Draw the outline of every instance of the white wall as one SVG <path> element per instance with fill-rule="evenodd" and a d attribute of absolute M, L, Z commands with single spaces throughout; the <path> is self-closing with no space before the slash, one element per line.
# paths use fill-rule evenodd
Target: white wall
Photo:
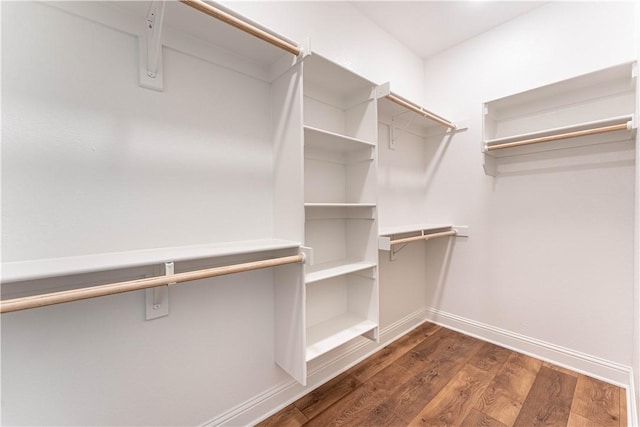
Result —
<path fill-rule="evenodd" d="M 407 48 L 365 17 L 355 8 L 346 2 L 330 1 L 232 1 L 221 1 L 221 3 L 261 23 L 283 35 L 302 43 L 309 39 L 312 50 L 378 84 L 393 80 L 393 91 L 420 103 L 424 92 L 422 60 Z"/>
<path fill-rule="evenodd" d="M 547 155 L 524 157 L 508 171 L 494 178 L 484 175 L 480 148 L 482 103 L 497 98 L 577 75 L 636 59 L 634 10 L 632 3 L 596 2 L 558 2 L 549 4 L 427 60 L 425 64 L 426 98 L 429 106 L 445 115 L 469 117 L 469 129 L 452 142 L 427 191 L 426 201 L 430 221 L 450 220 L 471 226 L 472 235 L 464 245 L 457 245 L 445 275 L 441 246 L 429 246 L 430 294 L 426 303 L 432 308 L 548 343 L 577 353 L 628 366 L 632 364 L 634 184 L 634 142 L 626 142 Z"/>
<path fill-rule="evenodd" d="M 137 38 L 41 5 L 6 5 L 3 15 L 3 107 L 2 256 L 4 262 L 126 250 L 272 237 L 271 164 L 269 84 L 173 50 L 165 50 L 167 89 L 160 93 L 138 86 Z M 21 9 L 25 9 L 39 30 L 31 33 L 21 23 Z M 211 100 L 224 100 L 224 108 L 211 107 Z"/>

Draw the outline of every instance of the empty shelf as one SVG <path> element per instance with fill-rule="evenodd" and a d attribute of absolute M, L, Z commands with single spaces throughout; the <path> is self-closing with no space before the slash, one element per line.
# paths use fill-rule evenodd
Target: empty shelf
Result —
<path fill-rule="evenodd" d="M 342 261 L 336 261 L 318 264 L 309 267 L 305 276 L 305 282 L 310 283 L 356 272 L 371 268 L 376 267 L 376 263 L 364 261 L 340 260 Z"/>
<path fill-rule="evenodd" d="M 351 313 L 346 313 L 335 318 L 322 322 L 307 329 L 307 341 L 306 360 L 309 361 L 357 337 L 375 329 L 378 325 L 374 322 L 360 317 Z"/>
<path fill-rule="evenodd" d="M 116 252 L 66 257 L 12 262 L 2 263 L 2 283 L 53 277 L 156 264 L 172 261 L 173 262 L 195 259 L 210 258 L 233 255 L 237 255 L 296 248 L 301 244 L 297 242 L 274 239 L 262 239 L 247 241 L 238 241 L 188 246 Z"/>
<path fill-rule="evenodd" d="M 304 126 L 305 138 L 305 146 L 310 147 L 335 151 L 342 152 L 349 152 L 364 148 L 370 148 L 375 147 L 375 143 L 356 138 L 351 137 L 332 132 L 309 126 Z"/>

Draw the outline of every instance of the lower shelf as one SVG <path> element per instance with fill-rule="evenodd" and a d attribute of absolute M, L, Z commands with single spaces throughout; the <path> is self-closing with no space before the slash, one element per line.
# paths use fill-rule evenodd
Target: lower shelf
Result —
<path fill-rule="evenodd" d="M 373 262 L 349 260 L 342 260 L 340 261 L 336 261 L 318 264 L 317 265 L 309 266 L 306 273 L 305 282 L 307 283 L 311 283 L 330 278 L 348 274 L 376 267 L 377 264 Z"/>
<path fill-rule="evenodd" d="M 372 331 L 379 327 L 376 323 L 358 316 L 351 313 L 346 313 L 337 317 L 328 320 L 308 328 L 307 331 L 307 339 L 306 360 L 309 361 L 359 336 Z"/>

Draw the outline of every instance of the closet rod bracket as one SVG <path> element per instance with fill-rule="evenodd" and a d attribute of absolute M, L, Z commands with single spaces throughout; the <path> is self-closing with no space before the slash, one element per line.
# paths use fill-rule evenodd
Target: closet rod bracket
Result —
<path fill-rule="evenodd" d="M 160 91 L 163 91 L 163 68 L 161 35 L 162 31 L 165 6 L 165 1 L 153 0 L 150 5 L 146 19 L 144 32 L 139 36 L 140 78 L 140 86 L 147 88 Z"/>
<path fill-rule="evenodd" d="M 169 285 L 175 284 L 177 282 L 173 282 L 168 284 L 151 288 L 145 290 L 146 308 L 146 320 L 150 320 L 169 315 Z M 175 270 L 174 269 L 174 262 L 165 262 L 164 267 L 164 275 L 173 275 Z"/>

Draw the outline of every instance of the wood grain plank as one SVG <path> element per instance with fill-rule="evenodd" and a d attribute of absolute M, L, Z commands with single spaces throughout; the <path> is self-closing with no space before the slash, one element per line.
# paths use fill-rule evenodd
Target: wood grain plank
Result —
<path fill-rule="evenodd" d="M 481 412 L 509 426 L 513 425 L 531 388 L 542 365 L 540 360 L 515 352 L 511 353 L 489 386 L 476 406 Z"/>
<path fill-rule="evenodd" d="M 627 425 L 627 420 L 628 416 L 627 411 L 627 390 L 620 387 L 619 391 L 620 399 L 620 426 L 622 427 Z"/>
<path fill-rule="evenodd" d="M 409 379 L 412 374 L 404 368 L 396 364 L 391 364 L 362 385 L 351 392 L 309 421 L 306 425 L 311 426 L 363 425 L 362 420 L 368 418 L 385 398 L 387 396 L 393 393 L 398 386 Z M 380 417 L 384 417 L 383 413 Z"/>
<path fill-rule="evenodd" d="M 349 374 L 349 372 L 345 372 L 317 388 L 308 394 L 297 400 L 294 404 L 304 416 L 310 419 L 314 417 L 361 385 L 362 383 Z"/>
<path fill-rule="evenodd" d="M 257 424 L 256 427 L 299 427 L 306 423 L 308 420 L 293 403 L 272 416 Z"/>
<path fill-rule="evenodd" d="M 578 375 L 571 412 L 579 415 L 602 427 L 618 427 L 620 424 L 620 394 L 617 387 L 584 375 Z"/>
<path fill-rule="evenodd" d="M 463 356 L 467 361 L 482 345 L 482 341 L 445 328 L 441 328 L 433 334 L 397 360 L 397 364 L 415 372 L 420 373 L 429 362 L 435 359 L 441 359 L 446 358 L 457 359 Z"/>
<path fill-rule="evenodd" d="M 412 379 L 401 386 L 394 395 L 388 397 L 385 403 L 393 408 L 393 412 L 408 423 L 422 410 L 427 403 L 437 395 L 440 391 L 467 362 L 472 355 L 480 348 L 483 342 L 473 339 L 466 339 L 454 346 L 450 345 L 440 345 L 434 348 L 422 365 L 412 365 L 410 370 L 417 373 Z"/>
<path fill-rule="evenodd" d="M 523 426 L 527 427 L 542 426 L 566 426 L 568 422 L 573 397 L 576 386 L 577 378 L 546 367 L 541 367 L 540 370 L 516 420 L 513 426 Z"/>
<path fill-rule="evenodd" d="M 468 416 L 466 417 L 460 425 L 462 427 L 508 427 L 502 423 L 484 414 L 476 409 L 472 409 Z"/>
<path fill-rule="evenodd" d="M 362 382 L 364 382 L 401 357 L 414 347 L 439 330 L 441 327 L 432 323 L 425 322 L 408 333 L 382 349 L 362 362 L 356 365 L 348 371 L 353 377 Z"/>
<path fill-rule="evenodd" d="M 567 423 L 567 427 L 602 427 L 601 425 L 574 412 L 571 412 Z"/>
<path fill-rule="evenodd" d="M 518 353 L 513 352 L 509 357 L 501 369 L 496 376 L 492 385 L 499 389 L 499 391 L 505 395 L 517 400 L 523 403 L 527 396 L 534 381 L 542 365 L 540 360 Z"/>
<path fill-rule="evenodd" d="M 505 395 L 500 392 L 500 389 L 490 384 L 481 397 L 476 405 L 476 409 L 482 413 L 495 419 L 501 423 L 512 427 L 522 407 L 522 402 L 509 396 Z"/>
<path fill-rule="evenodd" d="M 451 379 L 464 363 L 464 360 L 457 362 L 451 360 L 443 359 L 429 364 L 429 369 L 415 375 L 409 380 L 405 382 L 391 395 L 386 397 L 382 403 L 389 411 L 404 421 L 406 426 L 424 407 Z"/>
<path fill-rule="evenodd" d="M 512 351 L 491 343 L 485 342 L 478 352 L 469 360 L 469 364 L 470 364 L 480 369 L 493 373 L 497 373 L 501 368 L 511 354 Z"/>
<path fill-rule="evenodd" d="M 577 378 L 579 374 L 576 372 L 566 368 L 555 365 L 545 361 L 542 365 L 551 369 L 559 371 L 571 376 L 573 376 Z"/>
<path fill-rule="evenodd" d="M 447 384 L 424 408 L 409 424 L 413 426 L 458 426 L 467 417 L 494 377 L 492 373 L 479 369 L 474 366 L 466 364 Z"/>

